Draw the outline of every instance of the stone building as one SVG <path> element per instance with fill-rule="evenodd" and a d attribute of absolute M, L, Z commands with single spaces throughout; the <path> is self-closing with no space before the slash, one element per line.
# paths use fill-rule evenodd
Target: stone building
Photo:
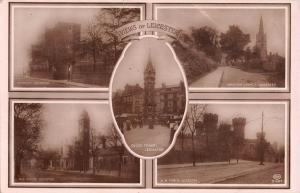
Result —
<path fill-rule="evenodd" d="M 80 24 L 59 22 L 52 28 L 46 28 L 44 36 L 40 44 L 32 45 L 31 50 L 31 61 L 29 65 L 30 67 L 30 76 L 37 76 L 45 78 L 62 79 L 68 79 L 70 76 L 70 69 L 73 64 L 74 66 L 77 46 L 80 41 L 81 28 Z"/>
<path fill-rule="evenodd" d="M 150 59 L 150 57 L 148 57 L 148 61 L 144 71 L 144 115 L 146 119 L 153 119 L 155 114 L 155 73 L 156 75 L 155 69 Z"/>
<path fill-rule="evenodd" d="M 108 84 L 115 63 L 113 54 L 106 50 L 98 51 L 94 53 L 91 47 L 92 42 L 86 37 L 85 33 L 81 33 L 81 25 L 75 23 L 59 22 L 52 28 L 46 28 L 44 34 L 39 42 L 31 46 L 31 60 L 29 64 L 29 73 L 31 77 L 45 78 L 50 79 L 65 80 L 97 85 L 104 85 Z"/>
<path fill-rule="evenodd" d="M 259 29 L 257 34 L 256 35 L 256 43 L 255 47 L 256 47 L 259 53 L 260 59 L 262 63 L 262 68 L 267 71 L 272 72 L 284 71 L 285 65 L 285 61 L 284 57 L 278 55 L 278 53 L 274 53 L 270 52 L 268 55 L 267 46 L 267 35 L 264 30 L 263 18 L 261 16 L 260 20 Z"/>
<path fill-rule="evenodd" d="M 267 35 L 264 31 L 263 20 L 262 16 L 260 19 L 259 30 L 257 34 L 256 35 L 256 48 L 258 49 L 260 57 L 262 61 L 266 61 L 267 59 Z"/>

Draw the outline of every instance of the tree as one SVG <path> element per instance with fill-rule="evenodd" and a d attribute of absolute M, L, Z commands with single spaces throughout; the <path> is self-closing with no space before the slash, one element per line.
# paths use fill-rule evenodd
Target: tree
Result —
<path fill-rule="evenodd" d="M 122 160 L 125 150 L 125 148 L 122 143 L 121 138 L 117 132 L 116 128 L 112 125 L 107 138 L 106 140 L 108 144 L 112 147 L 118 152 L 119 156 L 118 174 L 119 177 L 121 177 L 122 164 Z"/>
<path fill-rule="evenodd" d="M 186 116 L 185 122 L 188 127 L 190 133 L 192 138 L 192 150 L 193 162 L 193 166 L 197 165 L 196 164 L 195 146 L 195 140 L 194 140 L 197 129 L 197 122 L 201 120 L 199 119 L 202 119 L 204 114 L 206 110 L 206 105 L 194 104 L 189 107 L 189 110 Z"/>
<path fill-rule="evenodd" d="M 116 29 L 126 24 L 134 21 L 138 21 L 140 17 L 140 11 L 139 9 L 131 8 L 107 8 L 103 9 L 103 11 L 98 14 L 96 18 L 99 23 L 100 26 L 104 29 L 105 37 L 104 37 L 112 48 L 114 64 L 117 61 L 120 54 L 123 48 L 122 43 L 118 38 L 118 36 L 114 33 Z"/>
<path fill-rule="evenodd" d="M 42 131 L 43 121 L 41 116 L 42 110 L 42 104 L 38 103 L 15 103 L 14 106 L 14 144 L 15 178 L 19 178 L 21 174 L 21 163 L 24 158 L 28 157 L 32 157 L 34 153 L 36 153 L 38 149 L 38 143 L 40 139 L 41 129 Z"/>
<path fill-rule="evenodd" d="M 93 59 L 93 70 L 95 73 L 96 69 L 97 56 L 102 48 L 103 48 L 103 43 L 101 37 L 101 26 L 99 26 L 96 22 L 96 20 L 92 20 L 88 25 L 87 30 L 88 39 L 87 45 L 88 43 L 88 49 L 91 51 Z"/>
<path fill-rule="evenodd" d="M 216 30 L 210 27 L 206 26 L 196 29 L 194 28 L 193 27 L 191 36 L 192 36 L 197 49 L 202 51 L 212 58 L 216 61 L 219 61 L 221 58 L 221 53 L 219 47 L 219 39 L 218 34 Z"/>
<path fill-rule="evenodd" d="M 236 62 L 236 60 L 243 56 L 245 46 L 250 42 L 250 35 L 248 34 L 244 34 L 239 27 L 235 25 L 231 25 L 226 33 L 221 33 L 220 38 L 220 44 L 221 48 L 227 55 L 227 60 L 231 61 Z"/>
<path fill-rule="evenodd" d="M 91 128 L 90 133 L 90 151 L 92 158 L 93 166 L 92 170 L 93 168 L 93 174 L 97 173 L 96 172 L 96 164 L 97 154 L 99 149 L 100 141 L 98 137 L 97 136 L 96 132 L 94 128 Z"/>

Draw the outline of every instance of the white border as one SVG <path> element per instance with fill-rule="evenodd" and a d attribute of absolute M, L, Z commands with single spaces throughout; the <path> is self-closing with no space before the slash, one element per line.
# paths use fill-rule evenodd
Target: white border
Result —
<path fill-rule="evenodd" d="M 290 148 L 290 144 L 289 137 L 290 133 L 289 129 L 290 125 L 289 120 L 290 115 L 289 102 L 288 100 L 279 101 L 277 100 L 272 100 L 268 101 L 258 100 L 259 101 L 251 100 L 244 101 L 234 100 L 194 100 L 189 102 L 189 104 L 246 104 L 254 104 L 252 105 L 266 104 L 270 105 L 277 104 L 281 104 L 285 105 L 285 160 L 284 164 L 285 171 L 284 184 L 203 184 L 187 184 L 181 183 L 183 184 L 169 183 L 157 183 L 157 158 L 153 163 L 153 188 L 161 188 L 170 187 L 175 188 L 179 187 L 192 188 L 249 188 L 287 188 L 289 184 L 290 178 L 289 167 L 290 169 L 290 153 L 289 155 Z"/>
<path fill-rule="evenodd" d="M 110 108 L 115 126 L 117 129 L 119 133 L 127 150 L 135 156 L 142 159 L 153 159 L 161 157 L 171 150 L 174 145 L 178 134 L 182 126 L 187 113 L 188 103 L 188 88 L 187 81 L 183 68 L 180 63 L 172 47 L 168 42 L 164 42 L 166 46 L 170 49 L 177 64 L 180 70 L 182 75 L 185 88 L 185 100 L 186 98 L 185 105 L 185 111 L 184 113 L 180 124 L 174 135 L 172 142 L 168 147 L 168 148 L 161 153 L 161 154 L 154 156 L 146 156 L 140 155 L 131 150 L 131 149 L 126 142 L 125 138 L 120 129 L 115 119 L 115 118 L 112 105 L 112 89 L 114 78 L 116 71 L 121 63 L 121 62 L 125 56 L 127 49 L 131 46 L 132 42 L 129 42 L 126 46 L 121 55 L 121 56 L 116 64 L 111 77 L 109 88 L 109 102 Z M 159 39 L 159 37 L 154 35 L 144 35 L 138 37 L 139 39 L 138 41 L 144 38 L 150 38 L 148 37 Z"/>
<path fill-rule="evenodd" d="M 66 88 L 58 87 L 14 87 L 14 80 L 15 79 L 14 72 L 14 34 L 14 8 L 44 8 L 63 9 L 70 8 L 74 9 L 83 8 L 91 8 L 95 9 L 104 8 L 140 8 L 140 20 L 145 20 L 145 15 L 146 5 L 141 2 L 133 4 L 126 4 L 111 2 L 105 2 L 101 3 L 97 2 L 91 2 L 87 4 L 83 2 L 76 4 L 71 5 L 73 2 L 63 2 L 63 4 L 59 4 L 59 2 L 54 3 L 40 2 L 29 3 L 23 2 L 10 2 L 12 3 L 9 8 L 10 10 L 10 16 L 9 20 L 10 24 L 10 39 L 9 46 L 10 44 L 9 56 L 10 64 L 9 62 L 10 69 L 9 76 L 9 87 L 10 91 L 58 91 L 56 92 L 63 91 L 94 91 L 107 92 L 109 87 L 102 87 L 80 88 L 64 87 Z"/>
<path fill-rule="evenodd" d="M 243 5 L 242 3 L 240 4 L 220 3 L 221 5 L 210 3 L 204 4 L 206 3 L 201 4 L 197 3 L 193 4 L 178 4 L 174 3 L 170 4 L 166 4 L 157 2 L 158 3 L 153 5 L 153 17 L 156 21 L 158 18 L 158 13 L 159 9 L 235 9 L 233 8 L 240 9 L 284 9 L 285 11 L 285 70 L 285 88 L 271 87 L 263 87 L 259 88 L 247 87 L 189 87 L 190 92 L 204 91 L 213 92 L 248 92 L 246 91 L 255 92 L 290 92 L 290 52 L 291 52 L 290 47 L 291 42 L 290 41 L 291 28 L 290 23 L 290 14 L 291 16 L 290 10 L 288 4 L 284 6 L 283 4 L 275 5 L 266 4 L 260 3 L 263 5 L 254 4 L 256 3 L 251 3 Z"/>
<path fill-rule="evenodd" d="M 10 103 L 10 133 L 9 140 L 10 138 L 9 149 L 10 160 L 9 167 L 9 185 L 12 187 L 50 187 L 48 188 L 55 187 L 81 187 L 90 188 L 88 187 L 95 188 L 95 187 L 102 188 L 117 188 L 121 187 L 126 188 L 135 188 L 133 187 L 142 188 L 145 186 L 145 162 L 142 160 L 140 160 L 140 176 L 139 183 L 75 183 L 71 182 L 67 183 L 45 183 L 23 182 L 15 182 L 14 179 L 14 128 L 14 107 L 13 109 L 15 103 L 39 103 L 43 104 L 47 103 L 62 104 L 74 103 L 81 104 L 99 104 L 108 105 L 108 102 L 104 100 L 65 100 L 41 99 L 37 100 L 29 99 L 28 100 L 24 99 L 11 99 L 9 105 Z"/>

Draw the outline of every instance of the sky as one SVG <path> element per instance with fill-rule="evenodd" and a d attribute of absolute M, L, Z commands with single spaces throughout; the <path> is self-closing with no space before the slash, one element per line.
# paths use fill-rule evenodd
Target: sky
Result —
<path fill-rule="evenodd" d="M 41 143 L 42 147 L 47 148 L 58 148 L 64 145 L 70 144 L 75 137 L 78 136 L 79 128 L 79 120 L 82 112 L 87 111 L 90 118 L 90 123 L 92 128 L 94 128 L 97 133 L 107 134 L 113 123 L 112 117 L 110 111 L 108 104 L 90 103 L 43 103 L 43 109 L 42 118 L 44 121 L 44 127 L 42 131 L 42 138 Z"/>
<path fill-rule="evenodd" d="M 265 33 L 267 34 L 267 46 L 268 52 L 276 52 L 281 55 L 285 56 L 285 9 L 237 9 L 239 8 L 231 9 L 227 9 L 215 8 L 211 9 L 199 8 L 188 8 L 190 9 L 182 8 L 180 9 L 176 8 L 168 9 L 158 9 L 158 19 L 187 32 L 190 32 L 190 28 L 193 27 L 199 28 L 204 26 L 208 26 L 213 28 L 223 33 L 227 31 L 230 25 L 238 25 L 244 33 L 250 34 L 251 43 L 249 44 L 252 48 L 255 44 L 256 40 L 256 35 L 258 31 L 259 27 L 260 17 L 264 18 L 263 19 Z"/>
<path fill-rule="evenodd" d="M 232 119 L 235 117 L 245 117 L 246 119 L 245 134 L 245 138 L 252 139 L 256 139 L 256 133 L 261 131 L 262 121 L 262 112 L 264 112 L 264 131 L 266 134 L 266 138 L 270 143 L 276 142 L 281 145 L 284 145 L 285 129 L 285 104 L 208 104 L 206 111 L 208 113 L 214 113 L 218 114 L 219 121 L 218 122 L 219 124 L 223 122 L 227 123 L 232 124 Z"/>
<path fill-rule="evenodd" d="M 155 88 L 161 87 L 162 83 L 169 85 L 179 84 L 180 81 L 183 81 L 183 76 L 179 68 L 169 47 L 165 44 L 165 40 L 158 40 L 152 37 L 149 37 L 134 41 L 130 46 L 129 46 L 124 55 L 124 56 L 116 70 L 113 81 L 112 90 L 115 91 L 119 89 L 124 89 L 125 85 L 128 84 L 133 85 L 138 84 L 142 87 L 144 87 L 144 70 L 148 61 L 150 57 L 156 72 L 155 83 Z"/>

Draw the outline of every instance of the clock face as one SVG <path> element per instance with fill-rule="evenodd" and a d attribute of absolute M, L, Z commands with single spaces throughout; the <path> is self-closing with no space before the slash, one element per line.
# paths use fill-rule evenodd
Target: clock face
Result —
<path fill-rule="evenodd" d="M 130 42 L 125 49 L 115 68 L 111 81 L 110 88 L 110 103 L 115 125 L 123 139 L 123 143 L 129 150 L 134 155 L 141 158 L 153 158 L 158 157 L 166 153 L 175 142 L 177 133 L 179 131 L 183 121 L 187 104 L 187 84 L 185 75 L 179 62 L 176 57 L 175 53 L 169 43 L 162 39 L 159 39 L 155 36 L 141 36 L 141 39 Z"/>

